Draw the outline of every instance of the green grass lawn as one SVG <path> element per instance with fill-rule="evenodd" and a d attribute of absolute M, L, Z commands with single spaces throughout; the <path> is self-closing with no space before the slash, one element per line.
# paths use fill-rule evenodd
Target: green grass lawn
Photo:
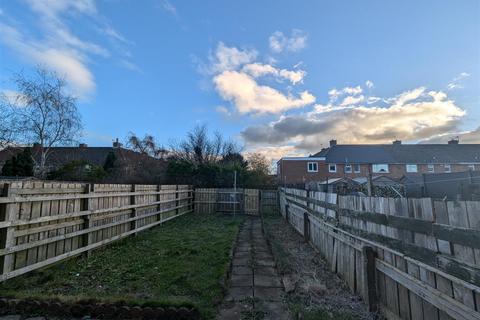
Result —
<path fill-rule="evenodd" d="M 222 280 L 229 262 L 229 254 L 242 218 L 218 215 L 200 215 L 188 214 L 146 231 L 117 243 L 96 251 L 89 257 L 80 257 L 37 271 L 7 281 L 0 285 L 0 296 L 44 298 L 58 298 L 64 300 L 75 300 L 94 299 L 100 301 L 124 301 L 128 303 L 146 305 L 196 306 L 206 319 L 214 316 L 216 304 L 220 303 L 223 297 Z"/>

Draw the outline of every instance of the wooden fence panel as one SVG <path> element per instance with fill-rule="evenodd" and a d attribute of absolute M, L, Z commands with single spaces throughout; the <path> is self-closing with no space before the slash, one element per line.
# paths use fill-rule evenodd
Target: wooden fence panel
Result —
<path fill-rule="evenodd" d="M 0 250 L 1 264 L 0 281 L 34 270 L 93 249 L 151 227 L 192 210 L 192 191 L 190 186 L 121 185 L 115 184 L 89 184 L 34 181 L 15 181 L 17 182 L 0 183 L 1 194 L 0 199 L 0 234 L 2 241 Z"/>
<path fill-rule="evenodd" d="M 283 214 L 297 231 L 303 235 L 302 224 L 309 227 L 310 243 L 321 253 L 330 264 L 333 271 L 337 272 L 347 283 L 353 292 L 357 292 L 366 300 L 370 298 L 367 294 L 372 285 L 366 282 L 366 269 L 362 270 L 358 257 L 365 259 L 360 248 L 372 247 L 377 255 L 375 260 L 376 280 L 374 287 L 380 308 L 389 319 L 480 319 L 480 270 L 478 266 L 478 257 L 480 246 L 480 202 L 465 201 L 433 202 L 430 198 L 414 199 L 403 199 L 347 196 L 338 197 L 334 204 L 325 200 L 329 197 L 321 193 L 281 188 L 280 193 L 281 208 L 288 207 L 288 214 Z M 326 214 L 327 210 L 333 210 L 335 214 Z M 304 223 L 303 219 L 308 219 L 310 223 Z"/>

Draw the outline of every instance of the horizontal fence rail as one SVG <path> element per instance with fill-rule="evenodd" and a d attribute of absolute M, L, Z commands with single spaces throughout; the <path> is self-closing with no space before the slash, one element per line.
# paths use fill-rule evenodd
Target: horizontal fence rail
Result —
<path fill-rule="evenodd" d="M 466 201 L 435 201 L 429 198 L 413 199 L 346 196 L 287 188 L 280 188 L 280 211 L 290 224 L 316 249 L 330 262 L 331 270 L 339 274 L 346 282 L 352 291 L 358 293 L 369 305 L 371 309 L 380 309 L 388 319 L 480 319 L 480 202 Z"/>
<path fill-rule="evenodd" d="M 61 183 L 37 181 L 13 182 L 0 182 L 0 282 L 8 279 L 89 251 L 147 229 L 184 214 L 193 211 L 193 189 L 186 185 L 145 185 Z"/>

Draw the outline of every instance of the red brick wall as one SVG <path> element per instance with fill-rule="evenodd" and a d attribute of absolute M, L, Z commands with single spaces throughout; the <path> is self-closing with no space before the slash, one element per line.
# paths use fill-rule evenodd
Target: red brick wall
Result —
<path fill-rule="evenodd" d="M 365 164 L 360 164 L 360 173 L 354 173 L 354 165 L 352 165 L 352 173 L 344 173 L 345 164 L 337 164 L 337 172 L 333 173 L 328 171 L 328 164 L 323 161 L 293 160 L 280 160 L 278 164 L 280 168 L 280 175 L 277 173 L 279 183 L 293 184 L 298 183 L 304 183 L 312 181 L 323 181 L 329 178 L 333 178 L 350 177 L 348 178 L 364 177 L 368 176 L 368 169 L 369 165 Z M 372 175 L 384 175 L 393 178 L 400 178 L 406 174 L 406 165 L 402 164 L 389 164 L 389 173 L 376 173 L 372 172 Z M 452 164 L 451 167 L 451 172 L 459 172 L 468 171 L 469 169 L 468 165 Z M 308 162 L 318 162 L 318 172 L 308 172 L 307 167 Z M 418 173 L 428 173 L 428 164 L 418 164 L 417 167 Z M 445 169 L 443 164 L 434 164 L 434 173 L 445 173 Z M 475 168 L 476 172 L 480 170 L 480 165 L 476 164 Z"/>

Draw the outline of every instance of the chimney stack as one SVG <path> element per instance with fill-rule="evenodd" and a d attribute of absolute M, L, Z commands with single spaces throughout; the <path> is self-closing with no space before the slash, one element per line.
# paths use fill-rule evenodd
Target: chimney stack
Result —
<path fill-rule="evenodd" d="M 330 147 L 337 145 L 337 140 L 333 139 L 331 140 L 330 141 Z"/>
<path fill-rule="evenodd" d="M 449 145 L 455 145 L 459 144 L 459 138 L 457 137 L 455 138 L 453 138 L 450 140 L 448 142 Z"/>
<path fill-rule="evenodd" d="M 115 148 L 119 148 L 122 147 L 122 143 L 120 142 L 119 141 L 117 137 L 116 139 L 113 143 L 113 147 Z"/>
<path fill-rule="evenodd" d="M 394 145 L 401 145 L 402 143 L 402 141 L 400 140 L 395 140 L 391 143 Z"/>
<path fill-rule="evenodd" d="M 79 148 L 86 148 L 89 146 L 85 143 L 80 143 L 79 146 Z"/>

